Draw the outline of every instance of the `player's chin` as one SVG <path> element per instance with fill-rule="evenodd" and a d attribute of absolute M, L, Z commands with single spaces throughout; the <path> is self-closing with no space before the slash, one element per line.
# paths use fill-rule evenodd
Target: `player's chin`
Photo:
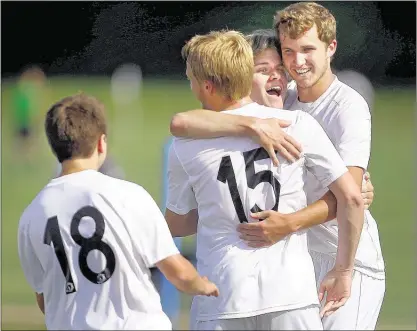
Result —
<path fill-rule="evenodd" d="M 297 80 L 296 83 L 298 88 L 310 88 L 316 84 L 318 80 L 314 77 L 309 78 L 311 79 L 307 79 Z"/>
<path fill-rule="evenodd" d="M 282 109 L 283 107 L 283 100 L 281 96 L 278 96 L 268 95 L 268 99 L 269 107 Z"/>

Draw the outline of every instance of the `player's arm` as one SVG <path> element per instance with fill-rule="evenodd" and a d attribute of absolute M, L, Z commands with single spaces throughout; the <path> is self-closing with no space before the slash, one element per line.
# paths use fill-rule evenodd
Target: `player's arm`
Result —
<path fill-rule="evenodd" d="M 289 220 L 293 225 L 294 232 L 300 230 L 306 229 L 316 225 L 322 224 L 328 221 L 335 219 L 337 214 L 337 200 L 335 196 L 331 191 L 327 191 L 320 199 L 314 202 L 301 210 L 294 213 L 289 214 Z"/>
<path fill-rule="evenodd" d="M 257 219 L 262 220 L 262 222 L 244 223 L 238 225 L 238 229 L 241 239 L 245 240 L 250 247 L 258 248 L 272 245 L 291 233 L 316 225 L 324 223 L 336 217 L 337 203 L 337 199 L 331 191 L 328 191 L 322 198 L 300 210 L 292 213 L 284 214 L 272 210 L 268 210 L 256 213 L 251 213 L 251 217 Z"/>
<path fill-rule="evenodd" d="M 337 245 L 336 259 L 333 267 L 325 276 L 320 285 L 318 293 L 319 300 L 322 301 L 325 297 L 325 303 L 320 312 L 320 316 L 327 316 L 345 304 L 350 296 L 355 257 L 361 234 L 364 220 L 364 206 L 359 187 L 350 172 L 347 172 L 330 184 L 329 187 L 335 195 L 337 199 L 338 242 Z"/>
<path fill-rule="evenodd" d="M 362 189 L 362 185 L 364 174 L 364 169 L 360 167 L 353 166 L 349 166 L 347 167 L 349 172 L 352 176 L 355 182 L 358 186 L 361 190 Z"/>
<path fill-rule="evenodd" d="M 245 240 L 248 245 L 252 247 L 262 247 L 269 246 L 277 242 L 286 236 L 294 232 L 327 222 L 336 218 L 337 214 L 337 199 L 331 191 L 327 191 L 325 195 L 318 200 L 298 211 L 293 213 L 283 214 L 275 211 L 269 210 L 251 214 L 252 217 L 264 221 L 257 223 L 245 223 L 239 224 L 238 229 L 241 239 Z M 372 204 L 374 193 L 374 189 L 370 179 L 369 174 L 366 174 L 362 187 L 362 197 L 366 210 Z"/>
<path fill-rule="evenodd" d="M 176 254 L 156 263 L 156 265 L 165 277 L 180 291 L 193 295 L 219 296 L 219 292 L 215 284 L 211 283 L 206 277 L 201 277 L 191 263 L 180 254 Z"/>
<path fill-rule="evenodd" d="M 290 122 L 277 119 L 261 119 L 253 117 L 228 114 L 201 109 L 184 112 L 173 115 L 170 125 L 170 130 L 173 135 L 178 137 L 201 138 L 213 138 L 225 136 L 233 136 L 250 137 L 266 149 L 275 165 L 278 165 L 278 160 L 276 156 L 276 151 L 288 160 L 293 161 L 300 156 L 301 146 L 297 141 L 282 130 L 281 128 L 289 126 Z"/>
<path fill-rule="evenodd" d="M 336 258 L 335 269 L 343 271 L 353 271 L 354 260 L 363 225 L 364 211 L 364 204 L 361 195 L 360 189 L 349 171 L 328 186 L 336 197 L 337 201 L 338 238 L 338 245 Z"/>
<path fill-rule="evenodd" d="M 246 223 L 238 225 L 238 231 L 241 232 L 241 238 L 247 241 L 248 245 L 255 247 L 261 247 L 271 245 L 277 242 L 286 236 L 294 232 L 327 222 L 337 217 L 337 200 L 332 191 L 328 191 L 321 198 L 302 209 L 296 212 L 285 214 L 269 210 L 250 214 L 254 218 L 264 221 L 260 223 Z M 362 186 L 363 169 L 358 167 L 347 167 L 354 180 L 362 190 L 362 195 L 364 203 L 371 204 L 373 199 L 373 185 L 368 181 Z"/>
<path fill-rule="evenodd" d="M 196 234 L 197 230 L 198 218 L 198 212 L 196 208 L 183 215 L 178 214 L 166 208 L 165 218 L 171 233 L 173 237 L 183 237 L 192 235 Z"/>
<path fill-rule="evenodd" d="M 35 291 L 36 299 L 37 303 L 39 308 L 43 314 L 45 314 L 44 299 L 43 293 L 36 293 Z"/>
<path fill-rule="evenodd" d="M 195 234 L 197 230 L 198 214 L 197 204 L 189 177 L 182 165 L 175 148 L 176 144 L 176 140 L 174 139 L 170 146 L 168 154 L 168 164 L 167 179 L 168 185 L 167 200 L 165 216 L 166 221 L 173 237 L 181 237 Z"/>
<path fill-rule="evenodd" d="M 286 222 L 289 223 L 293 232 L 304 229 L 327 222 L 336 218 L 337 214 L 337 200 L 334 194 L 329 190 L 323 197 L 299 211 L 287 215 Z M 349 172 L 353 177 L 355 181 L 360 187 L 362 191 L 362 199 L 366 208 L 372 204 L 374 193 L 374 189 L 368 173 L 365 177 L 365 181 L 362 183 L 361 179 L 363 171 L 363 168 L 353 167 L 348 167 Z M 279 217 L 283 214 L 277 213 Z"/>
<path fill-rule="evenodd" d="M 275 211 L 269 210 L 251 214 L 252 217 L 264 221 L 257 223 L 244 223 L 237 226 L 240 233 L 240 238 L 246 241 L 249 246 L 254 247 L 263 247 L 271 245 L 277 242 L 286 236 L 294 232 L 327 222 L 337 217 L 338 201 L 331 190 L 318 200 L 302 209 L 293 213 L 283 214 Z M 348 167 L 349 171 L 353 178 L 355 183 L 362 187 L 362 179 L 363 169 L 356 167 Z M 367 200 L 369 205 L 372 201 L 368 191 L 366 191 L 365 195 L 362 199 L 365 204 Z"/>

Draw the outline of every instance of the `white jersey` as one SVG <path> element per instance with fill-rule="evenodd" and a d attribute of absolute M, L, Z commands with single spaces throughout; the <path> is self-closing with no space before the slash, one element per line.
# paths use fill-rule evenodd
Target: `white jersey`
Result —
<path fill-rule="evenodd" d="M 86 170 L 53 179 L 45 186 L 23 213 L 19 223 L 18 238 L 19 254 L 24 273 L 33 290 L 44 295 L 46 328 L 51 329 L 110 329 L 114 330 L 151 329 L 172 329 L 170 321 L 162 310 L 159 295 L 152 282 L 149 268 L 165 258 L 179 253 L 175 245 L 165 220 L 157 205 L 148 193 L 140 186 L 129 182 L 109 177 L 93 170 Z"/>
<path fill-rule="evenodd" d="M 253 222 L 249 211 L 272 209 L 284 213 L 294 212 L 306 206 L 306 195 L 303 189 L 307 169 L 313 173 L 324 186 L 329 185 L 348 170 L 319 124 L 308 114 L 271 108 L 252 103 L 241 108 L 226 112 L 231 114 L 290 120 L 293 124 L 284 130 L 303 144 L 303 156 L 295 163 L 288 163 L 279 156 L 280 166 L 274 167 L 265 150 L 248 138 L 225 137 L 213 139 L 174 139 L 170 149 L 168 171 L 169 186 L 167 208 L 175 213 L 183 215 L 194 209 L 198 209 L 199 218 L 198 222 L 196 255 L 198 272 L 206 276 L 220 288 L 219 298 L 196 296 L 193 302 L 196 319 L 201 321 L 222 318 L 238 318 L 254 316 L 270 312 L 295 309 L 318 304 L 314 272 L 311 257 L 308 251 L 306 231 L 300 231 L 289 236 L 270 247 L 257 249 L 251 248 L 240 238 L 237 229 L 239 222 Z"/>
<path fill-rule="evenodd" d="M 296 110 L 300 109 L 311 115 L 320 123 L 347 166 L 354 166 L 367 169 L 370 156 L 371 140 L 371 117 L 367 103 L 359 93 L 340 81 L 336 78 L 326 91 L 313 103 L 303 103 L 298 100 L 297 90 L 294 82 L 289 84 L 289 93 L 285 103 L 285 109 Z M 385 279 L 384 264 L 380 244 L 377 225 L 370 212 L 365 210 L 364 225 L 355 260 L 355 269 L 376 278 Z M 335 256 L 337 251 L 338 235 L 337 221 L 334 220 L 311 228 L 309 232 L 309 248 L 314 251 Z M 307 180 L 308 203 L 312 203 L 325 194 L 328 189 L 321 184 L 314 176 L 308 175 Z"/>

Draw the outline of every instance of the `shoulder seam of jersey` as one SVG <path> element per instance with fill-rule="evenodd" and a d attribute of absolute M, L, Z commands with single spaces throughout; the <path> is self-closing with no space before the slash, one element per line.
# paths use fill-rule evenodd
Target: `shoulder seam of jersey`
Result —
<path fill-rule="evenodd" d="M 176 141 L 174 140 L 172 143 L 173 150 L 180 164 L 184 171 L 187 175 L 189 178 L 190 176 L 183 165 L 183 164 L 177 152 L 175 145 Z"/>

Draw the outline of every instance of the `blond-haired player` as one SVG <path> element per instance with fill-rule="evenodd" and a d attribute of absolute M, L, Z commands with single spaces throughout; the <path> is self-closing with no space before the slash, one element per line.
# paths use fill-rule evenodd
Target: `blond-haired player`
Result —
<path fill-rule="evenodd" d="M 311 171 L 325 187 L 329 187 L 337 198 L 340 228 L 339 247 L 335 265 L 323 282 L 329 301 L 338 299 L 351 289 L 351 270 L 363 221 L 363 205 L 360 192 L 333 146 L 320 126 L 311 116 L 300 111 L 294 112 L 261 106 L 249 98 L 254 70 L 253 54 L 250 46 L 242 34 L 235 31 L 221 31 L 193 37 L 184 47 L 182 52 L 187 64 L 186 72 L 193 92 L 205 108 L 220 112 L 265 118 L 277 118 L 293 122 L 285 131 L 302 144 L 304 151 L 299 161 L 288 163 L 281 159 L 278 167 L 274 166 L 266 151 L 248 138 L 188 139 L 174 139 L 170 149 L 168 171 L 168 196 L 166 218 L 172 234 L 177 237 L 197 233 L 197 263 L 199 272 L 213 279 L 219 286 L 220 296 L 214 299 L 197 296 L 193 300 L 191 328 L 200 330 L 253 329 L 322 329 L 313 265 L 308 251 L 306 231 L 300 231 L 267 248 L 251 248 L 240 238 L 236 228 L 239 223 L 255 222 L 251 214 L 267 208 L 285 213 L 295 213 L 307 205 L 303 179 L 307 171 Z"/>
<path fill-rule="evenodd" d="M 336 20 L 328 10 L 319 4 L 308 2 L 301 2 L 293 4 L 278 12 L 275 18 L 275 28 L 280 41 L 284 65 L 294 82 L 290 83 L 284 108 L 292 110 L 302 109 L 318 120 L 342 158 L 358 185 L 362 185 L 363 174 L 368 165 L 370 155 L 371 135 L 371 118 L 367 103 L 357 92 L 338 80 L 331 70 L 330 63 L 337 49 L 336 32 Z M 385 273 L 377 226 L 370 212 L 365 211 L 365 224 L 355 260 L 351 298 L 334 314 L 323 319 L 324 329 L 374 329 L 382 305 L 385 289 Z M 338 224 L 336 220 L 324 224 L 329 218 L 321 217 L 321 224 L 309 230 L 309 246 L 315 266 L 318 287 L 323 276 L 333 264 L 337 248 Z M 279 132 L 275 138 L 270 133 L 269 137 L 258 130 L 245 130 L 240 128 L 248 127 L 248 121 L 237 116 L 223 125 L 225 119 L 221 114 L 215 119 L 218 127 L 216 131 L 200 124 L 201 113 L 193 112 L 180 115 L 183 122 L 194 136 L 204 135 L 211 138 L 220 135 L 250 134 L 261 137 L 266 146 L 286 141 Z M 251 245 L 268 244 L 278 241 L 282 236 L 299 227 L 298 223 L 294 224 L 287 216 L 272 211 L 258 215 L 267 219 L 262 223 L 240 225 L 241 234 Z M 334 197 L 311 175 L 307 178 L 308 192 L 308 203 L 325 200 L 327 204 L 316 204 L 316 208 L 309 211 L 310 217 L 304 218 L 303 227 L 313 226 L 318 219 L 314 215 L 324 215 Z M 182 131 L 181 135 L 189 135 L 183 130 L 176 128 L 176 132 Z M 206 115 L 204 120 L 209 121 Z"/>

